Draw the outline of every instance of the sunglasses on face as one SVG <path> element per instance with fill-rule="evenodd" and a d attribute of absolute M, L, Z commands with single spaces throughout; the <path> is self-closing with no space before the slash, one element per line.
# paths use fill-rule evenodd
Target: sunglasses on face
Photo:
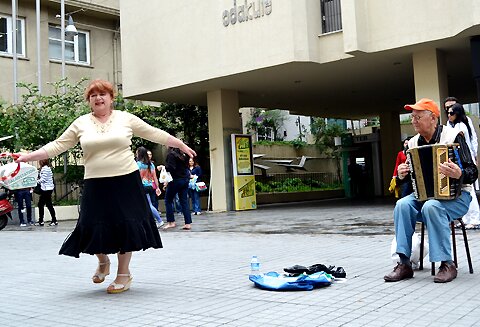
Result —
<path fill-rule="evenodd" d="M 448 115 L 452 116 L 456 114 L 452 111 L 448 111 Z"/>

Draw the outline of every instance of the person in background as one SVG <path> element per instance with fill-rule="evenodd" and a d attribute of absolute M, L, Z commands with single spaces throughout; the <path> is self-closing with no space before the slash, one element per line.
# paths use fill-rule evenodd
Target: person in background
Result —
<path fill-rule="evenodd" d="M 412 239 L 417 220 L 425 223 L 428 231 L 429 257 L 431 262 L 441 262 L 438 272 L 434 278 L 435 283 L 447 283 L 457 277 L 457 270 L 452 259 L 452 254 L 450 236 L 451 232 L 450 225 L 453 220 L 466 214 L 471 200 L 470 190 L 471 184 L 478 178 L 478 170 L 472 158 L 467 144 L 462 134 L 438 124 L 440 113 L 437 103 L 429 99 L 422 98 L 414 104 L 403 106 L 407 110 L 411 110 L 412 124 L 417 134 L 408 141 L 409 149 L 427 145 L 457 143 L 459 144 L 458 156 L 460 160 L 458 165 L 450 160 L 438 165 L 438 171 L 449 178 L 458 179 L 461 189 L 458 190 L 458 197 L 451 200 L 444 200 L 430 199 L 426 201 L 418 201 L 413 193 L 398 200 L 395 205 L 394 214 L 395 235 L 397 244 L 395 252 L 399 255 L 400 261 L 392 271 L 383 277 L 386 282 L 396 282 L 405 279 L 412 278 L 414 274 L 410 260 L 410 256 L 412 252 Z M 410 169 L 408 162 L 398 165 L 398 177 L 401 182 L 411 182 Z"/>
<path fill-rule="evenodd" d="M 473 136 L 472 129 L 469 124 L 463 107 L 460 103 L 456 103 L 448 107 L 448 116 L 449 120 L 447 126 L 448 127 L 452 128 L 458 132 L 463 134 L 470 151 L 471 156 L 475 161 L 476 155 L 476 149 L 473 144 L 472 141 Z M 465 226 L 466 229 L 478 229 L 480 226 L 480 210 L 475 190 L 472 186 L 471 191 L 472 199 L 470 203 L 468 212 L 463 216 L 463 220 L 466 225 Z M 457 224 L 457 228 L 461 228 L 461 223 Z"/>
<path fill-rule="evenodd" d="M 80 214 L 76 227 L 63 243 L 58 253 L 79 258 L 80 253 L 96 255 L 98 259 L 98 265 L 92 279 L 93 283 L 102 283 L 110 272 L 109 254 L 117 254 L 118 264 L 116 278 L 105 290 L 109 293 L 121 293 L 129 289 L 133 278 L 130 271 L 130 263 L 133 252 L 150 248 L 161 248 L 162 244 L 159 233 L 144 195 L 140 174 L 131 149 L 131 137 L 137 136 L 153 142 L 180 149 L 190 157 L 197 155 L 194 151 L 177 138 L 160 129 L 151 126 L 136 116 L 127 112 L 114 109 L 114 89 L 110 82 L 98 79 L 92 81 L 85 90 L 85 98 L 92 112 L 77 118 L 63 133 L 59 138 L 31 153 L 21 153 L 16 161 L 23 162 L 39 160 L 57 156 L 80 143 L 83 153 L 85 172 Z M 72 291 L 67 287 L 66 292 Z"/>
<path fill-rule="evenodd" d="M 410 194 L 413 190 L 410 183 L 402 183 L 399 187 L 397 181 L 398 167 L 399 165 L 406 162 L 406 153 L 408 149 L 408 142 L 410 138 L 409 137 L 403 140 L 403 150 L 398 152 L 395 167 L 393 173 L 392 181 L 389 189 L 391 192 L 395 192 L 395 198 L 402 198 Z"/>
<path fill-rule="evenodd" d="M 14 191 L 14 197 L 18 207 L 18 215 L 20 222 L 20 227 L 26 227 L 28 223 L 28 225 L 33 226 L 34 224 L 32 217 L 32 208 L 31 204 L 32 200 L 31 188 L 26 188 L 24 189 L 19 189 Z M 24 202 L 26 210 L 27 218 L 27 222 L 26 224 L 23 216 L 24 206 Z"/>
<path fill-rule="evenodd" d="M 156 200 L 156 196 L 158 196 L 162 193 L 158 185 L 158 179 L 156 174 L 156 170 L 154 164 L 150 160 L 147 149 L 143 147 L 139 147 L 136 152 L 137 162 L 145 193 L 149 206 L 156 221 L 156 224 L 158 228 L 164 225 L 164 224 L 158 211 L 153 204 Z"/>
<path fill-rule="evenodd" d="M 466 116 L 467 124 L 470 128 L 471 134 L 470 140 L 471 144 L 471 148 L 474 156 L 472 157 L 474 160 L 476 164 L 477 162 L 477 158 L 478 140 L 476 132 L 472 121 L 470 117 Z M 443 101 L 444 107 L 445 112 L 447 116 L 446 126 L 447 125 L 449 125 L 450 121 L 448 114 L 449 110 L 450 107 L 459 102 L 457 98 L 453 97 L 448 97 Z M 476 187 L 478 190 L 478 180 L 476 183 Z"/>
<path fill-rule="evenodd" d="M 40 226 L 44 226 L 44 207 L 46 206 L 49 211 L 51 217 L 51 221 L 50 226 L 54 226 L 58 225 L 56 217 L 56 213 L 52 203 L 52 194 L 55 186 L 54 185 L 53 175 L 52 171 L 50 167 L 50 163 L 49 159 L 43 159 L 39 161 L 40 169 L 38 181 L 39 185 L 40 183 L 41 192 L 39 195 L 38 207 L 39 213 L 39 219 L 36 225 Z"/>
<path fill-rule="evenodd" d="M 158 202 L 161 192 L 157 194 L 156 195 L 154 199 L 151 198 L 152 205 L 157 211 L 158 213 Z M 147 150 L 147 154 L 149 159 L 151 163 L 155 166 L 155 161 L 154 163 L 152 152 L 149 150 Z M 154 187 L 159 189 L 160 191 L 161 189 L 161 188 L 158 182 L 158 179 L 155 179 L 153 185 Z M 163 224 L 163 220 L 161 224 L 162 226 Z"/>
<path fill-rule="evenodd" d="M 190 179 L 196 179 L 196 183 L 201 181 L 200 177 L 202 176 L 202 170 L 195 158 L 190 158 L 188 163 L 188 167 L 190 174 Z M 193 212 L 194 212 L 194 215 L 200 215 L 201 213 L 200 200 L 200 196 L 199 192 L 195 189 L 189 188 L 188 191 L 189 198 L 191 199 Z"/>
<path fill-rule="evenodd" d="M 165 196 L 166 215 L 167 219 L 167 225 L 162 228 L 165 230 L 176 227 L 173 208 L 173 202 L 176 194 L 178 194 L 184 218 L 185 224 L 182 228 L 184 230 L 190 230 L 192 221 L 187 196 L 189 180 L 189 173 L 187 167 L 187 156 L 179 149 L 169 148 L 166 159 L 165 167 L 167 172 L 170 172 L 173 179 L 167 186 Z"/>

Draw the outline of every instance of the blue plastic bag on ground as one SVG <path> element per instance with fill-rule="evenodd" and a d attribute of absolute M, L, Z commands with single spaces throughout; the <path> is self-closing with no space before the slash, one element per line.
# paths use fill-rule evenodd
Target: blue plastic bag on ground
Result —
<path fill-rule="evenodd" d="M 255 286 L 262 289 L 275 291 L 292 290 L 312 290 L 315 288 L 327 286 L 331 285 L 332 277 L 324 272 L 320 272 L 309 275 L 302 275 L 294 277 L 289 277 L 281 275 L 276 272 L 269 272 L 262 275 L 250 275 L 249 279 L 253 282 Z"/>

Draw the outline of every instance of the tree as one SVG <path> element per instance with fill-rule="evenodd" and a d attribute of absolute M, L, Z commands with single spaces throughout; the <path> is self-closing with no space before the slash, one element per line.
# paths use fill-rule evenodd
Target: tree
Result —
<path fill-rule="evenodd" d="M 320 151 L 329 157 L 336 159 L 337 167 L 337 173 L 339 177 L 341 176 L 340 161 L 341 156 L 341 152 L 339 148 L 335 146 L 334 137 L 340 137 L 345 131 L 344 127 L 336 123 L 327 124 L 324 118 L 314 118 L 311 125 L 311 131 L 315 139 L 315 144 L 319 147 Z"/>
<path fill-rule="evenodd" d="M 266 111 L 258 108 L 254 108 L 250 119 L 245 126 L 249 133 L 254 132 L 260 135 L 264 135 L 268 133 L 268 128 L 272 129 L 274 137 L 274 141 L 280 141 L 284 139 L 279 133 L 280 128 L 282 128 L 287 117 L 286 113 L 283 111 L 278 109 Z"/>

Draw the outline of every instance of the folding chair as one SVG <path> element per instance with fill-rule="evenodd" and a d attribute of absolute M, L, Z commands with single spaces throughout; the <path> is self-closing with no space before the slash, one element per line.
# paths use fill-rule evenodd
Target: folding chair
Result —
<path fill-rule="evenodd" d="M 466 230 L 465 225 L 462 218 L 455 219 L 460 223 L 463 235 L 465 247 L 469 268 L 469 272 L 473 275 L 473 268 L 468 242 Z M 421 227 L 421 233 L 420 256 L 420 265 L 419 270 L 423 270 L 424 245 L 425 233 L 425 224 L 426 223 L 422 222 Z M 452 241 L 454 257 L 454 262 L 456 267 L 458 268 L 457 255 L 456 247 L 455 226 L 454 221 L 452 221 L 451 224 L 452 237 Z M 435 275 L 435 262 L 431 262 L 431 276 Z"/>

